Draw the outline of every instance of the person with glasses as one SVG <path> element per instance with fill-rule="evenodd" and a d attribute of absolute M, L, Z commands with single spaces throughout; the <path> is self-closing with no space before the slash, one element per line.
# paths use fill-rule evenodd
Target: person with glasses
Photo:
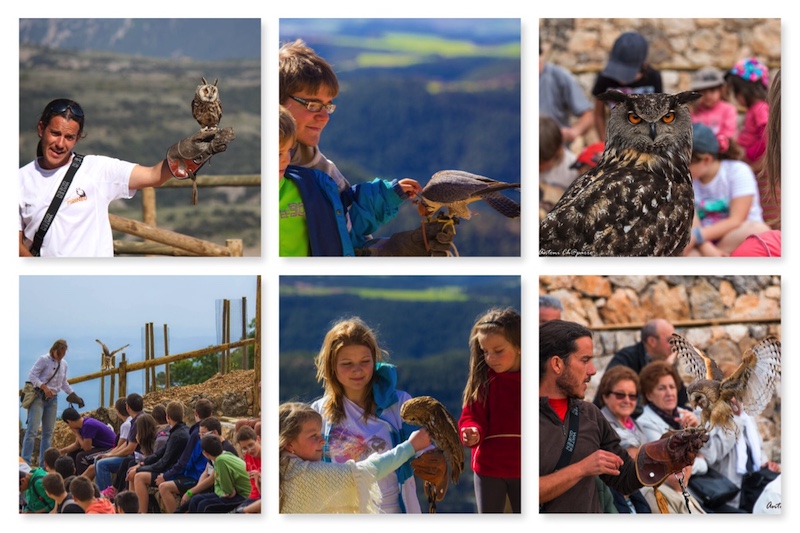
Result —
<path fill-rule="evenodd" d="M 638 374 L 649 363 L 653 361 L 667 361 L 672 364 L 677 364 L 668 340 L 675 331 L 674 325 L 664 318 L 654 318 L 646 321 L 640 332 L 640 341 L 632 345 L 624 347 L 615 353 L 611 360 L 606 366 L 606 371 L 617 366 L 626 366 Z M 685 386 L 681 380 L 678 384 L 678 405 L 683 406 L 688 405 L 688 397 Z M 635 418 L 641 414 L 644 402 L 637 402 L 633 416 Z M 595 396 L 594 401 L 595 405 L 602 408 L 599 391 Z"/>
<path fill-rule="evenodd" d="M 42 430 L 39 450 L 38 465 L 44 467 L 44 452 L 51 447 L 57 414 L 57 397 L 59 392 L 63 391 L 67 393 L 67 401 L 84 408 L 84 401 L 75 392 L 67 381 L 68 364 L 64 359 L 68 348 L 67 341 L 63 339 L 57 339 L 53 344 L 48 353 L 38 357 L 28 375 L 28 380 L 34 387 L 37 394 L 33 402 L 28 408 L 28 413 L 21 455 L 25 462 L 30 464 L 34 447 L 35 439 L 41 425 Z"/>
<path fill-rule="evenodd" d="M 166 158 L 151 166 L 144 166 L 108 157 L 93 155 L 79 156 L 72 151 L 84 136 L 85 112 L 75 100 L 61 98 L 52 101 L 45 107 L 37 123 L 39 140 L 36 159 L 19 169 L 19 256 L 32 256 L 110 257 L 114 254 L 112 233 L 108 215 L 108 205 L 115 199 L 131 199 L 138 189 L 160 186 L 172 177 L 181 179 L 190 177 L 214 154 L 225 150 L 234 136 L 231 128 L 207 132 L 201 131 L 177 143 L 168 149 Z M 63 180 L 73 165 L 78 167 L 70 184 Z M 54 198 L 61 201 L 55 210 Z M 42 236 L 37 234 L 41 229 L 47 232 Z"/>
<path fill-rule="evenodd" d="M 297 138 L 297 125 L 292 115 L 285 106 L 280 106 L 279 127 L 279 208 L 280 214 L 279 237 L 279 253 L 280 257 L 299 256 L 355 256 L 355 247 L 364 244 L 364 236 L 375 230 L 383 223 L 395 217 L 400 206 L 406 198 L 414 198 L 421 187 L 416 181 L 408 178 L 391 182 L 379 179 L 351 186 L 340 192 L 335 182 L 324 172 L 316 169 L 290 165 L 290 151 Z"/>
<path fill-rule="evenodd" d="M 279 51 L 279 103 L 291 113 L 296 126 L 296 139 L 289 152 L 291 166 L 320 170 L 335 182 L 344 204 L 343 215 L 356 255 L 389 255 L 393 256 L 448 255 L 454 235 L 454 228 L 441 222 L 430 222 L 417 229 L 397 233 L 387 238 L 373 238 L 372 232 L 396 216 L 396 211 L 390 216 L 378 216 L 379 212 L 359 211 L 350 203 L 356 195 L 348 181 L 333 162 L 324 155 L 319 148 L 321 136 L 337 106 L 333 102 L 339 91 L 338 78 L 329 63 L 321 57 L 301 39 L 282 45 Z M 391 183 L 398 199 L 414 198 L 422 187 L 414 180 L 407 178 Z M 363 223 L 358 227 L 358 222 L 352 219 L 361 215 Z M 390 183 L 383 180 L 375 180 L 371 183 L 381 182 Z"/>
<path fill-rule="evenodd" d="M 638 401 L 639 380 L 636 372 L 626 366 L 617 366 L 604 373 L 598 389 L 601 400 L 601 411 L 620 437 L 621 444 L 635 460 L 640 446 L 646 442 L 646 437 L 632 416 Z M 611 490 L 616 510 L 621 514 L 651 513 L 651 509 L 640 490 L 627 495 Z"/>

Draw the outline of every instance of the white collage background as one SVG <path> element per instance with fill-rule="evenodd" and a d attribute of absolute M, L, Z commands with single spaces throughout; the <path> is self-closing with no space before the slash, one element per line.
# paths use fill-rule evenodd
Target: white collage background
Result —
<path fill-rule="evenodd" d="M 606 3 L 578 0 L 542 3 L 504 0 L 492 2 L 468 0 L 373 2 L 362 0 L 283 2 L 227 1 L 223 3 L 176 1 L 99 2 L 69 3 L 41 0 L 29 3 L 16 2 L 3 6 L 0 34 L 3 43 L 2 71 L 11 81 L 4 90 L 6 127 L 1 132 L 4 149 L 1 174 L 8 185 L 0 196 L 2 219 L 2 294 L 0 324 L 7 353 L 4 359 L 15 370 L 18 365 L 18 279 L 20 275 L 262 275 L 262 402 L 265 491 L 265 514 L 241 517 L 241 526 L 219 517 L 203 518 L 202 528 L 281 530 L 316 528 L 343 530 L 362 526 L 400 532 L 435 521 L 436 526 L 464 531 L 497 526 L 519 533 L 537 527 L 617 527 L 620 517 L 602 516 L 596 520 L 614 520 L 613 524 L 588 523 L 593 517 L 550 517 L 537 514 L 538 440 L 536 418 L 537 365 L 524 364 L 523 417 L 523 514 L 499 516 L 447 515 L 406 517 L 282 516 L 275 511 L 278 496 L 277 477 L 273 465 L 277 465 L 278 345 L 278 283 L 280 275 L 487 275 L 513 275 L 522 277 L 524 347 L 531 358 L 537 350 L 538 334 L 534 303 L 540 274 L 588 274 L 781 275 L 783 291 L 783 345 L 792 353 L 795 336 L 793 331 L 800 265 L 794 237 L 798 233 L 800 217 L 791 208 L 798 193 L 793 182 L 796 160 L 793 141 L 800 139 L 793 88 L 798 84 L 791 65 L 797 62 L 799 42 L 792 31 L 800 31 L 800 18 L 791 16 L 791 3 L 777 0 L 712 2 L 677 0 L 665 3 L 639 1 Z M 57 18 L 185 18 L 212 17 L 261 18 L 262 35 L 262 168 L 268 177 L 277 164 L 277 106 L 273 105 L 277 82 L 278 27 L 282 18 L 450 18 L 520 18 L 522 30 L 522 202 L 527 215 L 522 218 L 522 256 L 518 258 L 400 258 L 346 259 L 324 258 L 293 260 L 277 258 L 277 191 L 266 178 L 262 198 L 262 257 L 227 260 L 208 258 L 118 258 L 106 260 L 23 260 L 17 257 L 16 198 L 18 99 L 18 18 Z M 782 259 L 643 259 L 538 258 L 538 226 L 531 207 L 535 204 L 537 127 L 536 47 L 539 17 L 589 18 L 624 17 L 771 17 L 782 18 L 783 50 L 783 144 L 789 152 L 783 158 L 783 226 L 791 237 L 784 240 Z M 12 532 L 44 527 L 64 532 L 87 530 L 83 519 L 43 523 L 56 518 L 18 515 L 12 481 L 15 439 L 6 439 L 2 445 L 0 508 Z M 797 483 L 792 454 L 784 455 L 784 503 L 782 516 L 733 521 L 728 516 L 686 517 L 723 523 L 733 531 L 748 531 L 755 527 L 788 530 Z M 101 528 L 127 527 L 141 520 L 148 525 L 157 520 L 160 527 L 198 527 L 201 516 L 147 516 L 105 518 Z M 11 413 L 17 407 L 18 371 L 3 371 L 3 412 Z M 792 413 L 783 417 L 784 450 L 791 450 L 796 436 Z M 795 372 L 791 355 L 784 358 L 784 384 Z M 785 385 L 783 392 L 791 409 L 793 390 Z M 64 303 L 42 301 L 43 306 Z"/>

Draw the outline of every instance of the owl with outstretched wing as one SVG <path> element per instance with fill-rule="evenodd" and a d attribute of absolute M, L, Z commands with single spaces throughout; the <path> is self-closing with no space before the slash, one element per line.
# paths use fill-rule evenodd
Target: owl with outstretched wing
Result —
<path fill-rule="evenodd" d="M 687 393 L 692 406 L 701 409 L 701 423 L 707 428 L 718 426 L 735 431 L 731 401 L 733 397 L 747 413 L 754 416 L 760 413 L 771 399 L 781 372 L 781 345 L 779 340 L 771 335 L 743 353 L 741 365 L 726 379 L 714 360 L 705 355 L 680 335 L 673 334 L 670 340 L 672 350 L 694 380 L 687 387 Z"/>
<path fill-rule="evenodd" d="M 436 484 L 430 482 L 426 480 L 424 486 L 430 507 L 430 512 L 435 512 L 436 502 L 442 500 L 447 490 L 447 474 L 449 470 L 449 479 L 456 484 L 464 468 L 464 451 L 459 436 L 457 423 L 455 419 L 439 401 L 429 396 L 419 396 L 406 401 L 401 408 L 401 419 L 408 424 L 424 427 L 429 433 L 434 445 L 443 453 L 446 464 L 446 470 Z"/>

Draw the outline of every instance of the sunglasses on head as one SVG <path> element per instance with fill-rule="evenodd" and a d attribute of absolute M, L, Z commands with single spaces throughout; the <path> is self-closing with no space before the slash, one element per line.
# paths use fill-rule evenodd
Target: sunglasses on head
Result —
<path fill-rule="evenodd" d="M 59 99 L 50 103 L 45 110 L 45 116 L 51 116 L 60 115 L 69 110 L 71 114 L 77 117 L 84 117 L 84 111 L 78 103 L 68 99 Z"/>
<path fill-rule="evenodd" d="M 609 393 L 614 396 L 616 399 L 621 401 L 627 397 L 629 400 L 634 401 L 638 400 L 638 395 L 636 394 L 629 394 L 622 392 L 617 392 L 613 391 Z"/>

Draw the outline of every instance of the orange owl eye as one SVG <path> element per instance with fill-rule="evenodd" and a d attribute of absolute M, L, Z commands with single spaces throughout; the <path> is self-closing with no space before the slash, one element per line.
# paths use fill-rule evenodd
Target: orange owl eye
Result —
<path fill-rule="evenodd" d="M 628 118 L 629 122 L 633 124 L 637 124 L 641 122 L 643 120 L 639 116 L 632 112 L 628 112 Z"/>
<path fill-rule="evenodd" d="M 665 123 L 670 123 L 674 121 L 675 117 L 675 113 L 673 112 L 669 112 L 662 117 L 662 121 Z"/>

